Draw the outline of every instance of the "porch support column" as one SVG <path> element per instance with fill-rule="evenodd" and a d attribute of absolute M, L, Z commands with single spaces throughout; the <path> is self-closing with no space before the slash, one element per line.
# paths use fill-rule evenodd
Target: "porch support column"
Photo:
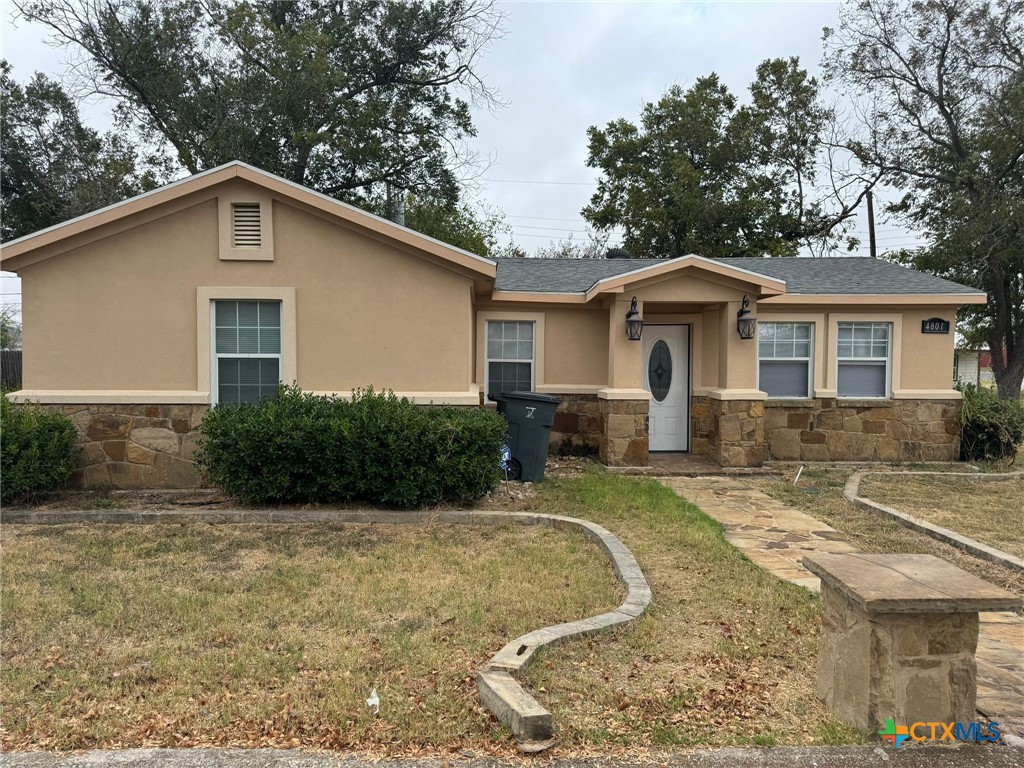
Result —
<path fill-rule="evenodd" d="M 599 454 L 601 462 L 608 466 L 647 466 L 649 459 L 648 424 L 649 394 L 643 387 L 642 369 L 643 359 L 643 344 L 639 341 L 629 341 L 626 334 L 626 315 L 630 308 L 631 296 L 617 294 L 609 307 L 608 386 L 598 392 L 601 409 L 602 433 L 599 443 Z M 642 304 L 637 307 L 642 313 Z"/>
<path fill-rule="evenodd" d="M 735 467 L 761 466 L 767 454 L 763 402 L 765 395 L 757 389 L 757 339 L 740 339 L 737 327 L 737 314 L 743 305 L 738 301 L 722 302 L 719 314 L 718 387 L 707 389 L 711 414 L 708 441 L 708 457 L 722 466 Z"/>
<path fill-rule="evenodd" d="M 742 306 L 741 302 L 723 302 L 719 316 L 719 388 L 727 390 L 746 390 L 752 393 L 757 389 L 756 379 L 757 361 L 757 339 L 744 340 L 739 337 L 737 326 L 737 314 Z M 749 309 L 756 312 L 756 300 Z"/>

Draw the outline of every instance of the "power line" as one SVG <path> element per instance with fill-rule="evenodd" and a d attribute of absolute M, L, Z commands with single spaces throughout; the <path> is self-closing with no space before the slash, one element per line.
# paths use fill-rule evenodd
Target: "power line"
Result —
<path fill-rule="evenodd" d="M 597 186 L 598 182 L 549 181 L 545 180 L 504 179 L 487 178 L 483 176 L 482 180 L 490 182 L 501 183 L 533 184 L 552 185 L 589 186 Z"/>

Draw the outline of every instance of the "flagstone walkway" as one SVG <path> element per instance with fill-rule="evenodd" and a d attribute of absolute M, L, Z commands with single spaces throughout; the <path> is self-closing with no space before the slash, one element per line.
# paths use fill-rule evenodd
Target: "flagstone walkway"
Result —
<path fill-rule="evenodd" d="M 663 483 L 725 526 L 727 540 L 760 566 L 781 578 L 815 591 L 820 589 L 820 581 L 803 567 L 802 558 L 808 554 L 858 552 L 844 534 L 813 517 L 793 508 L 736 478 L 718 477 L 675 477 L 660 479 Z M 1024 733 L 1024 618 L 1014 613 L 983 613 L 977 653 L 978 685 L 977 708 L 992 719 L 1011 724 L 1015 733 Z"/>

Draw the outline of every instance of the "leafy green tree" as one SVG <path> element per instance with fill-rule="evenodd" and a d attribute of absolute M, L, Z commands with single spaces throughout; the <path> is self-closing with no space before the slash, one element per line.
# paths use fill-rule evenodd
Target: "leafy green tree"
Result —
<path fill-rule="evenodd" d="M 827 77 L 850 93 L 863 94 L 856 113 L 863 117 L 849 143 L 865 164 L 884 174 L 886 181 L 906 194 L 888 209 L 895 217 L 930 235 L 931 247 L 901 254 L 901 258 L 920 268 L 987 291 L 988 305 L 963 307 L 960 328 L 973 342 L 986 341 L 993 354 L 993 369 L 1001 398 L 1019 398 L 1024 374 L 1024 2 L 1020 0 L 922 0 L 908 4 L 885 0 L 860 0 L 843 8 L 839 27 L 825 33 Z"/>
<path fill-rule="evenodd" d="M 508 249 L 501 246 L 499 240 L 502 234 L 509 233 L 510 229 L 500 214 L 481 208 L 476 209 L 465 203 L 458 204 L 434 197 L 410 195 L 406 197 L 404 212 L 404 224 L 421 233 L 480 256 L 489 257 L 508 255 Z"/>
<path fill-rule="evenodd" d="M 50 27 L 55 41 L 84 52 L 78 71 L 86 74 L 91 91 L 115 98 L 121 123 L 139 129 L 151 142 L 170 144 L 180 165 L 191 174 L 238 159 L 324 193 L 381 211 L 389 188 L 433 195 L 454 203 L 458 192 L 459 140 L 475 134 L 466 98 L 493 99 L 475 70 L 480 54 L 500 30 L 501 17 L 487 0 L 347 0 L 343 2 L 297 0 L 19 0 L 21 15 Z"/>
<path fill-rule="evenodd" d="M 24 87 L 14 81 L 9 64 L 0 60 L 0 98 L 4 106 L 0 114 L 0 239 L 6 241 L 64 221 L 155 187 L 165 178 L 166 172 L 158 157 L 141 157 L 124 137 L 113 132 L 102 135 L 82 124 L 76 105 L 60 85 L 38 73 Z"/>
<path fill-rule="evenodd" d="M 658 102 L 644 105 L 639 126 L 620 118 L 602 129 L 590 127 L 588 165 L 602 170 L 598 188 L 583 216 L 601 231 L 624 227 L 624 247 L 635 257 L 662 258 L 694 253 L 710 257 L 793 255 L 804 245 L 823 253 L 838 247 L 853 214 L 873 179 L 862 180 L 851 195 L 846 186 L 834 186 L 827 194 L 820 191 L 819 167 L 830 146 L 833 112 L 822 104 L 817 82 L 793 58 L 763 61 L 750 88 L 751 102 L 741 105 L 715 73 L 698 79 L 690 89 L 672 86 Z"/>

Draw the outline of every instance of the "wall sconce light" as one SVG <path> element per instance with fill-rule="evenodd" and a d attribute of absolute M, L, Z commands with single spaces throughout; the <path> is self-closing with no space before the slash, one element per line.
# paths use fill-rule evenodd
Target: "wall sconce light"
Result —
<path fill-rule="evenodd" d="M 737 330 L 741 339 L 750 339 L 754 338 L 756 327 L 756 316 L 746 317 L 752 312 L 749 308 L 749 299 L 747 295 L 744 295 L 741 308 L 737 313 Z"/>
<path fill-rule="evenodd" d="M 638 341 L 641 339 L 643 327 L 643 321 L 637 308 L 637 300 L 635 296 L 631 300 L 630 310 L 626 313 L 626 326 L 627 338 L 632 341 Z"/>

